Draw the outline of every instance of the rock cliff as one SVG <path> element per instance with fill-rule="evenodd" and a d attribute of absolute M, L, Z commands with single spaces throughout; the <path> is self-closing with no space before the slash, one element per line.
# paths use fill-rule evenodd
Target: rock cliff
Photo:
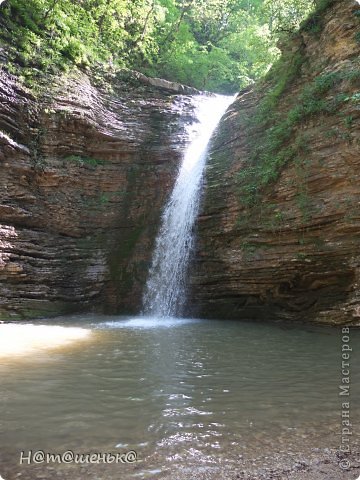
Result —
<path fill-rule="evenodd" d="M 173 181 L 182 150 L 187 141 L 187 124 L 193 121 L 192 89 L 130 73 L 116 76 L 98 86 L 84 74 L 74 73 L 30 92 L 16 82 L 15 78 L 1 70 L 0 75 L 0 176 L 2 188 L 0 194 L 0 319 L 20 319 L 82 311 L 95 308 L 111 312 L 138 312 L 141 301 L 142 286 L 145 280 L 161 209 Z"/>
<path fill-rule="evenodd" d="M 360 324 L 360 154 L 359 129 L 360 109 L 359 102 L 360 4 L 351 0 L 334 1 L 311 17 L 285 48 L 280 65 L 270 72 L 265 82 L 255 88 L 241 92 L 220 126 L 209 157 L 202 211 L 198 224 L 198 245 L 192 275 L 192 304 L 197 306 L 196 313 L 205 317 L 256 319 L 279 318 L 333 324 Z"/>
<path fill-rule="evenodd" d="M 223 120 L 212 145 L 206 173 L 202 210 L 198 223 L 198 245 L 191 276 L 191 312 L 207 317 L 250 319 L 278 318 L 333 324 L 360 324 L 360 282 L 359 95 L 360 5 L 354 0 L 328 0 L 327 5 L 312 16 L 284 49 L 282 60 L 261 84 L 241 92 Z M 2 187 L 0 194 L 0 319 L 18 319 L 93 310 L 122 313 L 138 313 L 162 206 L 174 180 L 181 154 L 188 140 L 187 125 L 194 120 L 192 95 L 197 91 L 177 84 L 131 72 L 105 77 L 73 73 L 29 91 L 4 70 L 0 70 L 0 176 Z"/>

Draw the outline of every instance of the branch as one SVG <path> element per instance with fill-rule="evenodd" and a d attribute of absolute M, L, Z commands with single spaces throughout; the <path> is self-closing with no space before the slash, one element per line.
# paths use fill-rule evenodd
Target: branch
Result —
<path fill-rule="evenodd" d="M 172 35 L 175 33 L 173 32 L 178 32 L 185 15 L 191 7 L 193 4 L 195 0 L 191 0 L 189 3 L 182 8 L 181 14 L 175 26 L 175 21 L 172 25 L 168 33 L 162 43 L 161 48 L 160 46 L 160 51 L 162 51 Z"/>
<path fill-rule="evenodd" d="M 52 4 L 51 5 L 46 12 L 43 18 L 43 22 L 45 22 L 47 19 L 49 15 L 54 9 L 58 0 L 53 0 Z"/>
<path fill-rule="evenodd" d="M 138 45 L 141 40 L 142 42 L 145 36 L 150 16 L 154 10 L 155 6 L 155 0 L 153 0 L 152 4 L 146 16 L 143 29 L 141 34 L 134 42 L 134 46 L 136 46 Z"/>

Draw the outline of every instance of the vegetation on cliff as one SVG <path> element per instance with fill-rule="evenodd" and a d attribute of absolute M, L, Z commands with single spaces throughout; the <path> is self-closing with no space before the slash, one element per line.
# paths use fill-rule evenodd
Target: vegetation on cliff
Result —
<path fill-rule="evenodd" d="M 30 4 L 27 0 L 6 0 L 0 5 L 1 38 L 10 49 L 11 68 L 21 65 L 21 75 L 27 80 L 44 72 L 55 72 L 60 69 L 65 70 L 75 65 L 84 69 L 96 66 L 109 71 L 119 68 L 129 68 L 139 70 L 146 74 L 188 84 L 198 88 L 224 92 L 236 91 L 263 76 L 280 53 L 276 46 L 280 36 L 294 31 L 313 8 L 324 0 L 124 0 L 32 0 Z"/>
<path fill-rule="evenodd" d="M 349 116 L 342 118 L 339 112 L 341 106 L 347 103 L 355 105 L 359 103 L 359 94 L 354 92 L 360 84 L 360 63 L 355 59 L 335 71 L 331 70 L 314 75 L 312 79 L 298 91 L 296 84 L 303 70 L 309 69 L 301 40 L 303 34 L 320 35 L 323 27 L 323 16 L 327 9 L 337 2 L 335 0 L 324 0 L 306 20 L 294 40 L 298 46 L 296 53 L 290 50 L 285 52 L 271 71 L 257 87 L 261 99 L 252 117 L 247 123 L 249 130 L 247 135 L 250 153 L 248 160 L 238 175 L 239 189 L 241 201 L 250 206 L 257 205 L 266 185 L 277 180 L 283 167 L 291 160 L 301 163 L 308 150 L 306 135 L 296 132 L 309 119 L 323 115 L 339 115 L 339 123 L 343 123 L 345 127 L 351 128 L 353 118 Z M 282 100 L 292 88 L 295 93 L 289 109 L 282 108 Z M 359 25 L 359 10 L 354 10 L 354 18 Z M 305 204 L 304 195 L 300 195 L 300 204 Z M 309 216 L 304 207 L 304 219 Z M 260 131 L 265 133 L 259 135 Z"/>

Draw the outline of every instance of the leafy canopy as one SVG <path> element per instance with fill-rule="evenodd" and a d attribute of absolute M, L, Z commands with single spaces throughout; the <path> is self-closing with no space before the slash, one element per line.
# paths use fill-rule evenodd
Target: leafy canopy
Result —
<path fill-rule="evenodd" d="M 253 82 L 265 74 L 279 54 L 276 44 L 281 34 L 294 31 L 313 8 L 315 0 L 79 0 L 5 0 L 0 7 L 1 37 L 11 48 L 13 65 L 21 65 L 23 74 L 33 77 L 38 72 L 55 72 L 59 69 L 66 70 L 74 65 L 85 69 L 97 65 L 104 69 L 129 68 L 136 69 L 146 74 L 188 84 L 198 88 L 222 92 L 234 92 Z"/>

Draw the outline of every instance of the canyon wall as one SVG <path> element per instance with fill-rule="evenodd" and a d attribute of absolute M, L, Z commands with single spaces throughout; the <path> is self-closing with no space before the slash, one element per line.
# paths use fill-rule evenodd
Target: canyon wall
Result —
<path fill-rule="evenodd" d="M 262 83 L 240 93 L 221 123 L 209 153 L 201 212 L 197 227 L 197 244 L 190 281 L 189 313 L 206 317 L 245 319 L 282 319 L 330 324 L 360 324 L 360 271 L 359 102 L 360 4 L 353 0 L 334 1 L 311 18 L 283 49 L 283 58 Z M 0 78 L 0 320 L 17 320 L 92 310 L 110 313 L 138 313 L 162 208 L 174 181 L 182 153 L 189 140 L 187 126 L 194 121 L 193 89 L 159 79 L 150 79 L 135 72 L 92 75 L 76 72 L 28 90 L 2 68 Z"/>
<path fill-rule="evenodd" d="M 147 273 L 161 209 L 174 180 L 183 149 L 188 139 L 187 124 L 194 122 L 192 96 L 195 90 L 157 79 L 149 79 L 134 72 L 118 74 L 98 85 L 85 74 L 73 73 L 29 91 L 18 83 L 16 79 L 2 70 L 0 74 L 0 177 L 2 186 L 0 196 L 0 319 L 7 320 L 37 317 L 93 310 L 128 313 L 139 311 L 143 286 Z"/>
<path fill-rule="evenodd" d="M 193 314 L 209 317 L 245 319 L 265 319 L 276 318 L 332 324 L 360 324 L 360 139 L 359 130 L 360 108 L 359 104 L 360 4 L 354 0 L 332 1 L 330 6 L 312 17 L 285 48 L 280 66 L 271 72 L 263 83 L 240 93 L 221 124 L 209 155 L 202 209 L 198 224 L 198 245 L 191 278 Z"/>

